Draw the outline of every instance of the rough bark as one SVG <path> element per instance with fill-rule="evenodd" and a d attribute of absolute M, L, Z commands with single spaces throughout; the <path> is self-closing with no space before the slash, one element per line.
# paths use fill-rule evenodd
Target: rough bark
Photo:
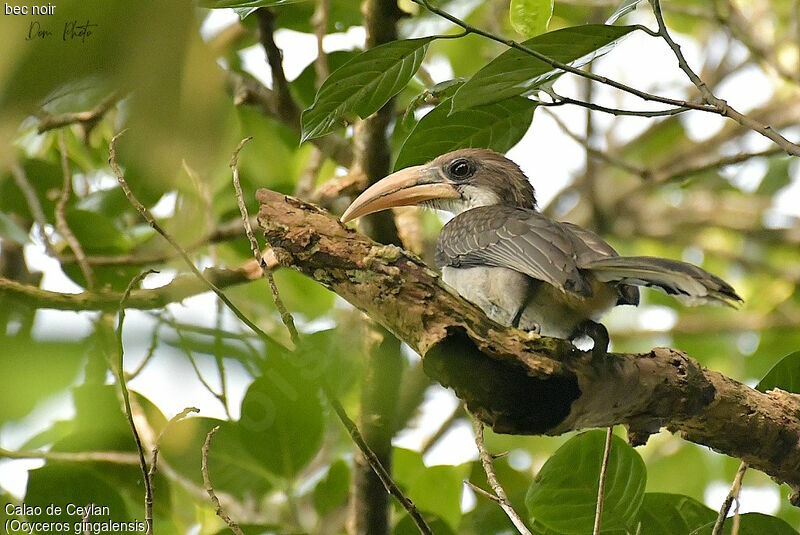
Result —
<path fill-rule="evenodd" d="M 380 245 L 341 225 L 333 216 L 313 206 L 268 190 L 260 190 L 257 195 L 261 205 L 258 219 L 281 264 L 300 271 L 339 294 L 395 334 L 422 355 L 426 373 L 445 386 L 451 386 L 472 412 L 497 432 L 515 434 L 559 434 L 584 428 L 626 424 L 636 437 L 644 437 L 664 427 L 688 440 L 740 459 L 795 488 L 800 487 L 800 396 L 777 390 L 764 394 L 702 366 L 683 352 L 661 347 L 642 354 L 613 353 L 601 357 L 578 351 L 570 343 L 499 326 L 439 282 L 438 275 L 413 255 L 396 247 Z"/>

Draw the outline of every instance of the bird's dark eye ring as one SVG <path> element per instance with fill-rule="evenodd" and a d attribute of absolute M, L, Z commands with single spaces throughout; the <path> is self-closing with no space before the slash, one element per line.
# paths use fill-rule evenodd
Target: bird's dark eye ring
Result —
<path fill-rule="evenodd" d="M 454 179 L 464 179 L 470 177 L 474 172 L 474 166 L 468 160 L 459 158 L 453 161 L 448 167 L 448 174 Z"/>

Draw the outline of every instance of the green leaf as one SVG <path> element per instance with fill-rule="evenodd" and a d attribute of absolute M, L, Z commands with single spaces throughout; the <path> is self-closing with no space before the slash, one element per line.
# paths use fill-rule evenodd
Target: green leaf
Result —
<path fill-rule="evenodd" d="M 299 312 L 309 319 L 314 319 L 330 311 L 335 301 L 335 294 L 323 286 L 312 281 L 295 271 L 291 270 L 277 270 L 275 274 L 275 280 L 281 290 L 281 297 L 290 311 Z"/>
<path fill-rule="evenodd" d="M 209 476 L 215 488 L 229 493 L 241 499 L 258 499 L 271 489 L 274 483 L 274 476 L 265 469 L 257 459 L 252 457 L 242 444 L 239 435 L 237 424 L 211 418 L 193 417 L 182 420 L 171 425 L 162 438 L 161 449 L 164 458 L 180 475 L 197 484 L 202 486 L 201 461 L 201 451 L 208 433 L 214 427 L 219 425 L 220 429 L 213 438 L 208 458 Z"/>
<path fill-rule="evenodd" d="M 85 210 L 71 209 L 66 212 L 65 216 L 69 227 L 87 254 L 110 254 L 127 252 L 132 246 L 132 241 L 116 227 L 111 219 L 95 212 L 90 212 Z"/>
<path fill-rule="evenodd" d="M 0 238 L 7 240 L 13 241 L 19 244 L 24 244 L 28 242 L 28 233 L 7 214 L 0 212 Z"/>
<path fill-rule="evenodd" d="M 330 3 L 329 10 L 327 33 L 345 32 L 350 27 L 363 25 L 363 16 L 360 10 L 361 0 L 337 0 Z M 316 4 L 314 1 L 305 1 L 283 5 L 278 13 L 280 19 L 278 23 L 282 29 L 288 29 L 304 33 L 314 33 L 315 29 L 311 23 Z M 333 66 L 330 71 L 333 72 Z"/>
<path fill-rule="evenodd" d="M 297 361 L 281 361 L 272 363 L 264 372 L 264 376 L 256 379 L 247 390 L 241 405 L 241 416 L 238 425 L 240 439 L 252 456 L 258 458 L 266 469 L 273 473 L 287 478 L 293 476 L 309 462 L 321 446 L 324 427 L 323 411 L 317 388 L 308 379 L 309 370 L 301 368 L 308 363 Z"/>
<path fill-rule="evenodd" d="M 52 342 L 30 339 L 23 336 L 8 337 L 3 334 L 0 338 L 0 367 L 3 371 L 3 395 L 4 401 L 0 406 L 0 421 L 5 422 L 21 418 L 34 408 L 38 402 L 68 387 L 77 377 L 84 359 L 86 340 Z M 14 303 L 4 303 L 4 306 L 14 306 Z"/>
<path fill-rule="evenodd" d="M 107 510 L 93 512 L 90 516 L 90 522 L 127 522 L 131 519 L 124 500 L 116 488 L 102 478 L 97 471 L 75 463 L 55 463 L 49 462 L 44 467 L 30 471 L 24 503 L 28 506 L 40 508 L 41 514 L 26 515 L 29 522 L 50 522 L 67 523 L 70 527 L 69 533 L 84 532 L 75 528 L 76 523 L 80 525 L 83 515 L 71 509 L 67 509 L 69 505 L 82 507 L 90 503 L 100 507 L 107 507 Z M 130 532 L 140 532 L 131 528 Z"/>
<path fill-rule="evenodd" d="M 352 114 L 364 118 L 377 111 L 409 82 L 421 64 L 429 44 L 433 38 L 427 38 L 395 41 L 370 49 L 357 56 L 332 73 L 319 89 L 314 104 L 303 112 L 301 119 L 302 135 L 301 142 L 329 133 L 342 124 L 342 121 Z"/>
<path fill-rule="evenodd" d="M 6 531 L 6 535 L 29 535 L 29 532 L 24 530 L 20 524 L 25 521 L 24 515 L 15 506 L 13 509 L 5 504 L 15 504 L 17 500 L 14 499 L 11 495 L 4 492 L 0 492 L 0 501 L 3 505 L 0 509 L 0 523 Z"/>
<path fill-rule="evenodd" d="M 458 148 L 475 147 L 490 148 L 499 152 L 505 152 L 518 142 L 529 128 L 536 104 L 532 101 L 523 97 L 515 97 L 506 100 L 462 111 L 458 110 L 450 113 L 451 100 L 444 101 L 422 118 L 409 135 L 399 153 L 395 165 L 396 169 L 427 162 L 437 156 Z"/>
<path fill-rule="evenodd" d="M 740 516 L 739 535 L 797 535 L 798 532 L 783 520 L 769 515 L 758 513 L 747 513 Z M 692 535 L 711 535 L 714 523 L 713 520 L 701 528 L 690 533 Z M 727 535 L 731 534 L 733 521 L 729 517 L 725 523 L 723 530 L 723 534 Z"/>
<path fill-rule="evenodd" d="M 595 513 L 598 485 L 605 440 L 605 432 L 597 430 L 581 434 L 571 439 L 554 453 L 541 469 L 528 491 L 525 502 L 530 516 L 548 528 L 566 534 L 583 534 L 592 532 Z M 602 523 L 603 528 L 609 530 L 625 528 L 635 517 L 643 500 L 646 481 L 646 471 L 644 463 L 638 453 L 621 438 L 614 435 L 608 465 Z"/>
<path fill-rule="evenodd" d="M 789 166 L 794 158 L 780 156 L 778 157 L 770 158 L 767 171 L 765 175 L 762 179 L 756 191 L 757 194 L 764 195 L 773 195 L 791 183 L 791 176 L 789 170 Z"/>
<path fill-rule="evenodd" d="M 463 485 L 463 481 L 469 476 L 470 464 L 465 464 L 456 466 L 442 465 L 426 467 L 422 459 L 422 455 L 418 452 L 401 448 L 394 448 L 393 453 L 394 470 L 396 482 L 404 489 L 420 511 L 433 514 L 447 523 L 451 530 L 456 531 L 461 519 L 460 503 Z"/>
<path fill-rule="evenodd" d="M 502 100 L 529 92 L 555 76 L 560 72 L 549 64 L 517 49 L 509 49 L 487 64 L 460 88 L 453 98 L 452 107 L 456 111 Z M 620 39 L 637 28 L 633 26 L 582 25 L 549 32 L 525 41 L 523 45 L 557 61 L 579 67 L 605 52 Z"/>
<path fill-rule="evenodd" d="M 433 513 L 446 522 L 452 530 L 457 530 L 461 517 L 460 505 L 463 483 L 468 474 L 468 465 L 455 466 L 445 465 L 426 467 L 423 473 L 419 475 L 409 487 L 408 492 L 419 509 Z"/>
<path fill-rule="evenodd" d="M 643 0 L 623 0 L 621 3 L 608 19 L 606 20 L 606 24 L 612 24 L 622 17 L 634 11 Z"/>
<path fill-rule="evenodd" d="M 442 519 L 434 515 L 428 514 L 423 514 L 423 517 L 433 533 L 437 535 L 455 535 L 456 532 Z M 393 535 L 416 535 L 420 532 L 414 520 L 408 514 L 404 514 L 394 527 Z"/>
<path fill-rule="evenodd" d="M 546 31 L 553 13 L 554 0 L 511 0 L 509 10 L 509 17 L 512 27 L 519 33 L 527 37 L 532 37 L 540 34 Z"/>
<path fill-rule="evenodd" d="M 39 202 L 47 222 L 54 222 L 53 213 L 55 202 L 63 182 L 62 172 L 60 166 L 44 160 L 36 159 L 25 159 L 22 165 L 25 175 Z M 26 198 L 17 185 L 15 180 L 9 175 L 0 178 L 0 211 L 12 214 L 16 214 L 26 219 L 34 220 L 34 216 L 30 211 Z"/>
<path fill-rule="evenodd" d="M 126 197 L 121 187 L 113 187 L 115 188 L 94 191 L 85 196 L 81 197 L 75 204 L 76 209 L 97 213 L 113 219 L 127 213 L 135 213 L 135 210 Z"/>
<path fill-rule="evenodd" d="M 759 382 L 755 388 L 763 393 L 776 387 L 791 393 L 800 394 L 800 350 L 783 357 Z"/>
<path fill-rule="evenodd" d="M 303 107 L 310 107 L 314 101 L 318 84 L 315 62 L 311 62 L 295 79 L 290 82 L 290 88 L 299 105 Z M 360 50 L 342 50 L 332 52 L 327 54 L 327 60 L 330 71 L 334 72 L 340 68 L 360 54 Z"/>
<path fill-rule="evenodd" d="M 769 515 L 758 513 L 747 513 L 741 516 L 739 535 L 762 535 L 766 534 L 775 535 L 797 535 L 797 531 L 783 520 Z M 725 533 L 730 533 L 731 522 L 726 522 L 726 528 Z"/>
<path fill-rule="evenodd" d="M 706 506 L 690 497 L 677 494 L 659 493 L 646 493 L 640 511 L 639 521 L 641 525 L 641 532 L 653 535 L 668 535 L 689 533 L 708 524 L 716 519 L 717 513 Z"/>
<path fill-rule="evenodd" d="M 350 469 L 347 463 L 343 460 L 339 459 L 331 464 L 327 474 L 315 487 L 312 496 L 314 506 L 318 513 L 323 516 L 327 514 L 346 503 L 348 497 L 350 481 Z"/>
<path fill-rule="evenodd" d="M 240 7 L 238 8 L 233 8 L 236 13 L 239 17 L 241 21 L 244 21 L 248 16 L 257 11 L 258 7 Z"/>

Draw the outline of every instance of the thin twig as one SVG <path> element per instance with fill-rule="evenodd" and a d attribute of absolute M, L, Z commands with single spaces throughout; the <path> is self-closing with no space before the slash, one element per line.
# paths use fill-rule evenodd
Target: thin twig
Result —
<path fill-rule="evenodd" d="M 224 303 L 217 297 L 215 301 L 215 315 L 216 331 L 214 337 L 214 357 L 220 381 L 220 391 L 217 395 L 206 383 L 199 370 L 192 354 L 184 344 L 182 344 L 193 367 L 199 379 L 221 403 L 228 419 L 232 419 L 228 403 L 226 371 L 221 348 L 222 340 L 218 333 L 222 328 L 223 311 Z M 210 235 L 214 230 L 215 222 L 212 194 L 208 186 L 199 176 L 196 171 L 189 166 L 187 162 L 183 160 L 183 167 L 204 204 L 206 220 L 206 234 Z M 208 245 L 208 250 L 212 265 L 218 265 L 217 246 L 211 241 Z M 178 336 L 182 338 L 182 334 L 176 330 Z"/>
<path fill-rule="evenodd" d="M 477 34 L 522 52 L 548 64 L 554 68 L 604 84 L 634 95 L 645 100 L 703 111 L 718 112 L 713 106 L 692 103 L 652 94 L 639 90 L 627 85 L 597 74 L 585 71 L 567 64 L 557 61 L 537 51 L 515 41 L 509 40 L 473 26 L 443 10 L 431 5 L 429 0 L 411 0 L 419 5 L 461 27 L 468 33 Z M 653 36 L 652 31 L 640 25 L 638 28 Z"/>
<path fill-rule="evenodd" d="M 215 508 L 215 512 L 229 527 L 236 535 L 244 535 L 240 527 L 224 510 L 213 488 L 208 471 L 208 456 L 212 438 L 220 428 L 216 425 L 207 435 L 202 449 L 201 468 L 204 483 L 204 487 L 210 498 L 212 503 Z"/>
<path fill-rule="evenodd" d="M 368 463 L 380 480 L 386 490 L 400 502 L 423 535 L 429 535 L 433 533 L 414 504 L 400 489 L 392 479 L 390 475 L 380 462 L 377 456 L 367 445 L 354 422 L 349 418 L 341 404 L 325 384 L 323 384 L 323 389 L 332 407 L 350 435 L 352 440 L 364 455 Z"/>
<path fill-rule="evenodd" d="M 586 150 L 587 154 L 642 178 L 648 177 L 650 173 L 647 169 L 632 164 L 605 151 L 600 150 L 591 146 L 588 139 L 577 134 L 570 130 L 566 124 L 555 113 L 545 110 L 556 123 L 563 132 L 574 141 L 582 146 Z"/>
<path fill-rule="evenodd" d="M 452 428 L 454 424 L 461 420 L 464 414 L 463 406 L 460 403 L 451 414 L 427 440 L 422 445 L 419 452 L 424 455 Z"/>
<path fill-rule="evenodd" d="M 513 508 L 503 488 L 499 482 L 493 467 L 493 457 L 488 451 L 485 444 L 484 437 L 483 425 L 475 416 L 470 413 L 473 423 L 473 427 L 475 435 L 475 442 L 478 449 L 480 459 L 487 477 L 489 484 L 492 488 L 497 498 L 499 504 L 521 535 L 531 535 L 531 533 L 519 515 Z"/>
<path fill-rule="evenodd" d="M 117 371 L 118 379 L 122 393 L 125 411 L 136 445 L 145 488 L 145 518 L 147 535 L 153 535 L 153 517 L 152 513 L 153 499 L 151 481 L 145 457 L 144 448 L 133 418 L 130 400 L 130 396 L 125 379 L 124 366 L 124 356 L 122 335 L 125 312 L 126 301 L 133 287 L 153 271 L 145 271 L 133 278 L 128 285 L 119 304 L 118 322 L 116 334 L 118 356 Z"/>
<path fill-rule="evenodd" d="M 232 174 L 234 187 L 238 204 L 247 236 L 249 240 L 253 254 L 260 266 L 265 277 L 268 281 L 274 302 L 280 314 L 281 318 L 289 333 L 292 341 L 295 347 L 299 347 L 299 335 L 292 316 L 288 311 L 280 297 L 272 272 L 268 267 L 261 252 L 257 241 L 253 232 L 246 206 L 244 201 L 239 179 L 238 162 L 239 155 L 244 145 L 252 139 L 252 137 L 247 137 L 242 140 L 234 151 L 230 163 Z"/>
<path fill-rule="evenodd" d="M 652 183 L 664 183 L 682 179 L 694 175 L 741 163 L 754 158 L 776 156 L 785 152 L 783 149 L 775 147 L 763 151 L 738 153 L 728 156 L 722 157 L 716 160 L 706 163 L 672 171 L 664 168 L 655 170 L 650 173 L 650 179 Z"/>
<path fill-rule="evenodd" d="M 721 9 L 718 2 L 713 2 L 716 16 L 720 23 L 730 34 L 748 49 L 752 58 L 767 65 L 786 81 L 795 84 L 800 83 L 800 72 L 793 72 L 781 63 L 775 52 L 778 48 L 777 43 L 765 43 L 755 35 L 751 34 L 748 27 L 752 26 L 752 22 L 746 19 L 744 15 L 730 0 L 725 0 L 727 14 Z"/>
<path fill-rule="evenodd" d="M 740 502 L 738 498 L 734 501 L 734 510 L 733 521 L 731 525 L 731 535 L 738 535 L 739 533 L 741 517 L 740 516 Z"/>
<path fill-rule="evenodd" d="M 91 535 L 91 527 L 89 524 L 89 520 L 90 514 L 89 516 L 88 510 L 82 517 L 83 535 Z"/>
<path fill-rule="evenodd" d="M 164 262 L 179 256 L 173 248 L 162 252 L 146 254 L 142 253 L 113 255 L 87 255 L 87 262 L 93 266 L 116 266 L 120 265 L 133 266 L 141 266 Z M 239 218 L 234 221 L 229 221 L 220 225 L 211 232 L 183 247 L 188 252 L 217 243 L 239 238 L 242 234 Z M 56 256 L 62 264 L 76 263 L 74 255 L 61 254 Z"/>
<path fill-rule="evenodd" d="M 12 298 L 24 301 L 27 306 L 60 310 L 83 311 L 87 310 L 116 311 L 121 297 L 120 292 L 100 291 L 86 291 L 79 293 L 56 292 L 42 289 L 37 286 L 22 283 L 0 276 L 0 298 Z M 170 303 L 179 302 L 189 297 L 208 291 L 208 286 L 193 275 L 186 274 L 176 277 L 166 285 L 157 288 L 133 291 L 127 307 L 138 309 L 159 309 Z M 205 277 L 213 281 L 217 287 L 226 287 L 251 281 L 249 274 L 240 269 L 234 270 L 222 268 L 206 268 Z M 275 340 L 267 338 L 268 343 L 277 344 Z"/>
<path fill-rule="evenodd" d="M 301 111 L 293 97 L 282 65 L 283 59 L 282 51 L 277 46 L 274 40 L 274 21 L 275 15 L 267 8 L 259 8 L 255 14 L 259 29 L 259 40 L 265 52 L 267 61 L 270 68 L 272 80 L 272 88 L 271 97 L 273 101 L 273 108 L 283 121 L 293 123 L 297 121 Z"/>
<path fill-rule="evenodd" d="M 149 347 L 145 356 L 134 370 L 126 374 L 126 380 L 130 381 L 139 375 L 153 357 L 158 344 L 160 327 L 163 320 L 159 317 L 157 324 L 154 326 Z"/>
<path fill-rule="evenodd" d="M 316 0 L 316 7 L 311 19 L 312 26 L 313 26 L 317 44 L 317 57 L 315 61 L 316 84 L 318 88 L 329 75 L 329 67 L 326 54 L 323 48 L 323 41 L 328 29 L 330 9 L 330 0 Z"/>
<path fill-rule="evenodd" d="M 508 40 L 473 26 L 443 10 L 431 5 L 429 0 L 411 0 L 419 5 L 461 27 L 468 33 L 473 33 L 487 38 L 529 55 L 546 63 L 554 68 L 604 84 L 648 101 L 658 102 L 681 108 L 686 108 L 713 113 L 734 119 L 738 123 L 767 137 L 791 154 L 800 155 L 800 145 L 791 142 L 767 125 L 762 124 L 752 118 L 742 114 L 729 106 L 726 102 L 714 96 L 706 85 L 688 66 L 678 46 L 666 31 L 658 0 L 651 0 L 659 25 L 659 31 L 655 32 L 642 26 L 637 27 L 652 36 L 662 36 L 674 51 L 681 67 L 700 90 L 707 104 L 701 104 L 669 98 L 639 90 L 617 81 L 572 66 L 555 60 L 531 48 L 512 40 Z"/>
<path fill-rule="evenodd" d="M 655 16 L 658 27 L 658 33 L 672 50 L 677 59 L 681 69 L 698 89 L 706 102 L 714 108 L 719 115 L 731 118 L 741 125 L 759 133 L 774 142 L 788 153 L 800 156 L 800 145 L 791 142 L 769 126 L 760 123 L 754 119 L 739 112 L 733 108 L 725 101 L 716 97 L 706 83 L 691 69 L 682 52 L 680 46 L 671 38 L 664 21 L 660 3 L 660 0 L 649 0 Z"/>
<path fill-rule="evenodd" d="M 738 500 L 741 489 L 743 477 L 748 467 L 747 463 L 742 462 L 739 467 L 736 473 L 730 490 L 721 507 L 712 531 L 712 535 L 720 535 L 723 530 L 725 521 L 731 506 L 735 501 L 737 504 L 736 508 L 738 513 Z"/>
<path fill-rule="evenodd" d="M 197 378 L 205 389 L 216 399 L 221 403 L 228 417 L 230 418 L 230 414 L 228 409 L 227 398 L 225 392 L 217 392 L 209 383 L 205 378 L 199 368 L 192 352 L 188 347 L 188 343 L 186 339 L 179 328 L 173 327 L 180 343 L 181 348 L 189 361 Z"/>
<path fill-rule="evenodd" d="M 276 119 L 295 131 L 300 133 L 300 117 L 299 112 L 294 119 L 284 118 L 280 111 L 276 108 L 272 91 L 250 75 L 243 73 L 228 71 L 228 82 L 235 106 L 249 105 L 257 108 L 262 114 Z M 328 135 L 312 139 L 311 142 L 338 164 L 348 168 L 352 164 L 353 155 L 351 143 L 342 136 L 333 133 Z"/>
<path fill-rule="evenodd" d="M 580 106 L 591 110 L 598 111 L 617 116 L 623 116 L 646 117 L 651 118 L 655 117 L 672 116 L 691 110 L 692 108 L 685 106 L 679 106 L 663 110 L 628 110 L 608 107 L 568 97 L 557 95 L 553 102 L 539 102 L 539 105 L 545 107 L 556 107 L 568 104 Z"/>
<path fill-rule="evenodd" d="M 474 491 L 478 494 L 486 498 L 499 504 L 501 504 L 500 498 L 494 494 L 482 488 L 468 480 L 465 480 L 464 483 L 468 486 Z"/>
<path fill-rule="evenodd" d="M 58 139 L 63 178 L 63 185 L 59 199 L 55 207 L 55 215 L 56 229 L 68 243 L 74 254 L 81 271 L 85 279 L 87 289 L 91 290 L 96 287 L 96 279 L 93 271 L 86 259 L 86 255 L 80 243 L 69 227 L 66 219 L 65 212 L 66 205 L 72 193 L 72 175 L 69 163 L 67 150 L 63 132 L 58 132 Z"/>
<path fill-rule="evenodd" d="M 77 123 L 83 126 L 85 137 L 89 134 L 92 129 L 108 111 L 115 105 L 119 98 L 118 93 L 112 93 L 99 102 L 95 107 L 87 111 L 67 113 L 56 115 L 48 115 L 42 118 L 37 128 L 37 132 L 41 134 L 47 131 Z"/>
<path fill-rule="evenodd" d="M 610 454 L 613 435 L 613 426 L 610 426 L 607 430 L 599 480 L 595 515 L 593 531 L 593 535 L 599 535 L 601 527 L 601 520 L 603 509 L 604 496 L 608 462 Z"/>
<path fill-rule="evenodd" d="M 310 198 L 315 188 L 319 172 L 322 166 L 325 162 L 325 156 L 323 152 L 315 146 L 311 144 L 311 152 L 305 165 L 303 170 L 298 178 L 294 193 L 296 197 L 306 200 Z"/>
<path fill-rule="evenodd" d="M 57 257 L 57 253 L 45 231 L 47 223 L 43 210 L 36 193 L 34 189 L 31 185 L 23 168 L 18 163 L 14 162 L 11 166 L 11 172 L 16 184 L 23 194 L 29 209 L 33 217 L 37 224 L 39 236 L 42 241 L 46 251 L 53 258 Z"/>
<path fill-rule="evenodd" d="M 109 163 L 124 193 L 129 201 L 156 232 L 160 234 L 178 253 L 193 273 L 205 284 L 207 288 L 215 293 L 238 318 L 263 339 L 271 343 L 277 343 L 242 313 L 218 287 L 203 275 L 191 259 L 186 251 L 160 226 L 147 208 L 133 194 L 116 162 L 116 140 L 125 133 L 122 131 L 113 137 L 109 146 Z"/>
<path fill-rule="evenodd" d="M 152 450 L 152 456 L 149 473 L 150 480 L 152 485 L 153 480 L 156 473 L 161 441 L 166 432 L 172 425 L 186 417 L 192 413 L 200 413 L 199 409 L 195 407 L 188 407 L 171 418 L 164 426 L 158 436 Z"/>
<path fill-rule="evenodd" d="M 128 452 L 105 451 L 63 452 L 52 451 L 8 450 L 0 447 L 0 458 L 17 459 L 42 459 L 51 461 L 66 462 L 103 462 L 127 465 L 139 464 L 139 457 L 135 454 Z"/>

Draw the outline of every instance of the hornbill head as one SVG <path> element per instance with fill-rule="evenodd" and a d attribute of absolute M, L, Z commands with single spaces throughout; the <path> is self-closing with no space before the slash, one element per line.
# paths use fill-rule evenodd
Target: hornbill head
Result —
<path fill-rule="evenodd" d="M 341 217 L 343 223 L 371 213 L 398 206 L 419 205 L 451 212 L 455 214 L 480 206 L 495 205 L 504 205 L 530 209 L 536 209 L 536 201 L 533 188 L 525 175 L 516 164 L 502 155 L 487 149 L 458 149 L 438 157 L 427 164 L 402 169 L 380 180 L 358 196 Z"/>

